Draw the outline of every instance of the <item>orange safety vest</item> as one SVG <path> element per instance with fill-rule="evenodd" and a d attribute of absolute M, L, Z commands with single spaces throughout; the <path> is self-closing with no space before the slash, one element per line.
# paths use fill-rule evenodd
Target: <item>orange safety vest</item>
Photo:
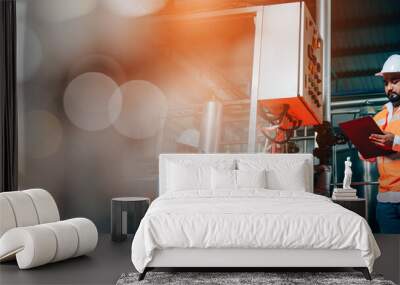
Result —
<path fill-rule="evenodd" d="M 400 146 L 396 145 L 394 150 L 399 152 L 388 156 L 382 156 L 377 158 L 377 165 L 380 176 L 379 179 L 379 192 L 400 192 L 400 155 L 398 147 Z M 392 119 L 388 122 L 389 112 L 386 105 L 382 110 L 373 117 L 375 121 L 382 131 L 390 132 L 397 136 L 400 136 L 400 108 L 396 108 L 398 109 L 392 114 Z"/>

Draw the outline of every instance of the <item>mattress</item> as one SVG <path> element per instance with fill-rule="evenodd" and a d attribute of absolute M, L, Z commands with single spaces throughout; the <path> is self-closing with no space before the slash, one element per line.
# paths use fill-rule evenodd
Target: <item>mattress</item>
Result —
<path fill-rule="evenodd" d="M 306 192 L 259 189 L 242 189 L 238 191 L 225 190 L 209 191 L 191 190 L 165 193 L 154 201 L 141 222 L 132 244 L 132 261 L 136 269 L 141 273 L 153 257 L 156 249 L 180 248 L 203 249 L 213 248 L 280 249 L 306 249 L 359 250 L 367 267 L 372 271 L 374 260 L 379 256 L 380 252 L 369 226 L 364 218 L 334 203 L 329 199 L 325 197 Z"/>

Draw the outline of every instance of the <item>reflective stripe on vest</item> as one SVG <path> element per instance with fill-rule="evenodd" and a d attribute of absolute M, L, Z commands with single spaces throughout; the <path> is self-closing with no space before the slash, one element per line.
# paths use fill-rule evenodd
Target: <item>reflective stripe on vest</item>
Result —
<path fill-rule="evenodd" d="M 395 153 L 397 154 L 382 157 L 378 157 L 377 161 L 379 174 L 379 193 L 392 192 L 400 192 L 400 153 Z M 375 115 L 374 119 L 378 126 L 384 131 L 390 132 L 398 136 L 400 135 L 400 108 L 393 114 L 390 122 L 388 122 L 388 112 L 385 107 L 382 111 Z"/>

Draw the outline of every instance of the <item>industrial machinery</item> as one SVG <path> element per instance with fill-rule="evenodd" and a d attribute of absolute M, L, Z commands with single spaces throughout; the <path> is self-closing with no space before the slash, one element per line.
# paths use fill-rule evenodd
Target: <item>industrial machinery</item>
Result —
<path fill-rule="evenodd" d="M 295 151 L 299 148 L 290 147 L 290 140 L 293 136 L 295 130 L 302 126 L 318 125 L 322 123 L 323 112 L 322 79 L 322 41 L 319 35 L 318 29 L 311 15 L 304 2 L 264 6 L 262 12 L 261 50 L 259 65 L 258 112 L 263 119 L 267 121 L 267 125 L 259 128 L 266 138 L 265 151 L 270 152 L 284 152 Z"/>
<path fill-rule="evenodd" d="M 258 98 L 259 103 L 265 110 L 279 116 L 286 109 L 287 114 L 296 121 L 290 120 L 286 124 L 303 125 L 317 125 L 322 123 L 322 112 L 323 108 L 322 95 L 322 44 L 317 27 L 311 15 L 304 2 L 264 6 L 263 11 L 261 49 Z"/>
<path fill-rule="evenodd" d="M 219 152 L 219 146 L 240 143 L 247 145 L 247 152 L 254 152 L 260 149 L 259 144 L 265 139 L 264 152 L 298 152 L 299 148 L 292 139 L 301 137 L 302 132 L 308 140 L 307 130 L 298 128 L 323 124 L 323 98 L 322 43 L 317 26 L 304 2 L 298 2 L 239 8 L 200 13 L 166 18 L 170 24 L 166 39 L 174 38 L 168 56 L 207 89 L 215 95 L 215 102 L 203 102 L 201 122 L 197 127 L 200 131 L 199 148 L 201 152 Z M 233 101 L 241 102 L 241 108 L 237 103 L 235 110 L 241 109 L 243 115 L 235 118 L 229 110 L 223 110 L 217 105 L 232 106 Z M 228 129 L 236 121 L 241 120 L 248 124 L 248 129 L 244 124 L 240 126 L 241 132 Z M 195 94 L 199 91 L 189 92 L 185 90 L 185 94 Z M 243 134 L 247 136 L 247 142 L 243 140 Z M 168 34 L 171 30 L 176 32 Z"/>

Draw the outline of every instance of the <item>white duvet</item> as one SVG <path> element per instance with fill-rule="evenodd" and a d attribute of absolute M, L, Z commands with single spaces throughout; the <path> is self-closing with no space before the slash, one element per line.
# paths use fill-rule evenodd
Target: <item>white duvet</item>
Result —
<path fill-rule="evenodd" d="M 372 234 L 368 223 L 360 216 L 332 202 L 328 198 L 309 193 L 296 191 L 283 191 L 260 189 L 248 189 L 237 191 L 220 191 L 211 193 L 206 191 L 184 191 L 167 193 L 156 199 L 152 204 L 141 222 L 132 244 L 132 261 L 136 269 L 141 273 L 151 260 L 155 249 L 176 248 L 245 248 L 338 249 L 359 249 L 367 267 L 372 271 L 374 260 L 380 255 L 380 251 Z"/>

